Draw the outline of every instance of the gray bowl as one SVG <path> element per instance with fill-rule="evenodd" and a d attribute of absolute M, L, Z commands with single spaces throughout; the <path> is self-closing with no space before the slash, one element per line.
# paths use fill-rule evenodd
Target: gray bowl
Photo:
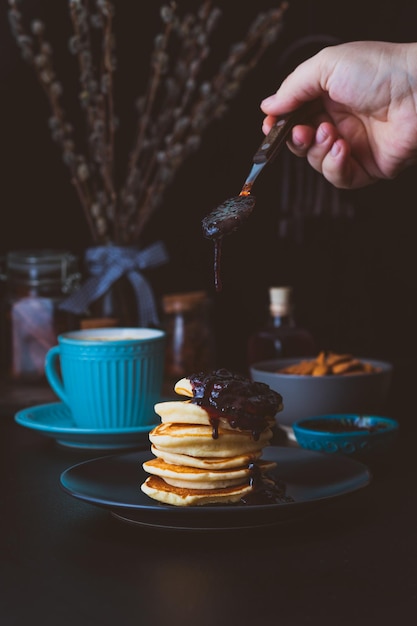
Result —
<path fill-rule="evenodd" d="M 308 357 L 297 357 L 299 358 L 276 359 L 255 363 L 250 368 L 251 378 L 255 381 L 266 383 L 269 387 L 282 395 L 284 408 L 276 416 L 278 424 L 290 426 L 295 422 L 308 417 L 337 413 L 377 414 L 383 411 L 391 385 L 392 377 L 392 364 L 388 362 L 358 357 L 361 361 L 365 361 L 379 369 L 374 372 L 334 376 L 318 376 L 285 374 L 276 372 L 280 369 L 310 358 Z"/>

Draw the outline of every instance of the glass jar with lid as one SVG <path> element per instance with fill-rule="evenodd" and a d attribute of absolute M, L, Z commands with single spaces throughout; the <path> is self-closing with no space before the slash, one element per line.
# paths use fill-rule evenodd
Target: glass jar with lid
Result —
<path fill-rule="evenodd" d="M 163 296 L 162 302 L 163 314 L 163 326 L 166 333 L 166 351 L 165 372 L 166 382 L 170 389 L 179 379 L 201 371 L 211 371 L 214 367 L 215 354 L 214 337 L 211 315 L 211 301 L 205 291 L 191 291 L 193 292 L 176 293 Z"/>
<path fill-rule="evenodd" d="M 80 277 L 77 257 L 67 251 L 48 249 L 11 251 L 1 260 L 1 340 L 2 368 L 7 379 L 19 382 L 37 382 L 44 379 L 44 361 L 46 353 L 57 341 L 57 335 L 64 331 L 76 328 L 79 320 L 73 315 L 60 310 L 59 305 L 71 291 L 79 286 Z"/>

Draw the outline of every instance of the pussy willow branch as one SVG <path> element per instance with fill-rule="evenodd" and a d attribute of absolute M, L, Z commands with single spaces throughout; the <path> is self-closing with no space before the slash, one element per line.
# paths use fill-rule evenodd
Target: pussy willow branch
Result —
<path fill-rule="evenodd" d="M 113 51 L 112 21 L 114 10 L 109 0 L 96 1 L 96 13 L 92 15 L 88 0 L 69 0 L 69 9 L 73 27 L 74 35 L 70 41 L 72 43 L 71 50 L 78 60 L 81 91 L 80 96 L 80 104 L 85 114 L 91 181 L 97 181 L 102 193 L 96 195 L 94 210 L 98 225 L 103 225 L 103 220 L 110 225 L 115 219 L 117 197 L 114 181 L 114 131 L 115 127 L 113 105 L 113 72 L 114 66 Z M 95 25 L 96 30 L 101 31 L 101 48 L 95 58 L 94 53 L 97 47 L 93 45 L 93 35 L 91 25 Z"/>
<path fill-rule="evenodd" d="M 137 101 L 138 123 L 127 166 L 124 182 L 117 189 L 114 176 L 116 119 L 114 108 L 114 87 L 115 49 L 113 29 L 114 3 L 109 0 L 67 0 L 73 32 L 69 42 L 71 51 L 78 61 L 80 86 L 79 101 L 85 116 L 85 124 L 84 147 L 76 149 L 73 128 L 68 122 L 62 102 L 63 89 L 55 74 L 52 46 L 44 39 L 45 25 L 39 20 L 33 20 L 29 29 L 24 27 L 21 10 L 24 0 L 9 0 L 9 15 L 12 32 L 24 58 L 32 66 L 47 98 L 51 109 L 50 127 L 53 139 L 58 143 L 87 220 L 94 243 L 137 244 L 149 220 L 162 203 L 164 195 L 179 168 L 189 156 L 199 148 L 202 135 L 210 123 L 224 115 L 247 75 L 259 62 L 267 49 L 276 39 L 283 25 L 283 17 L 289 3 L 282 1 L 277 8 L 258 15 L 251 25 L 244 40 L 230 48 L 227 58 L 211 78 L 202 80 L 206 62 L 211 52 L 210 39 L 221 17 L 221 11 L 213 5 L 212 0 L 202 0 L 196 12 L 178 16 L 177 3 L 173 1 L 161 8 L 162 32 L 156 35 L 150 61 L 150 77 L 144 93 Z"/>
<path fill-rule="evenodd" d="M 155 168 L 152 175 L 153 185 L 145 188 L 145 198 L 139 205 L 141 209 L 138 213 L 134 226 L 134 237 L 138 237 L 156 208 L 152 205 L 152 196 L 162 197 L 165 185 L 164 176 L 172 177 L 188 155 L 197 149 L 202 134 L 212 120 L 221 118 L 227 110 L 229 103 L 238 92 L 243 80 L 252 68 L 257 64 L 269 45 L 273 43 L 281 30 L 283 15 L 287 7 L 286 3 L 280 7 L 258 17 L 251 26 L 245 41 L 231 47 L 228 58 L 221 65 L 218 72 L 210 81 L 199 84 L 190 71 L 193 67 L 183 49 L 179 55 L 176 68 L 168 75 L 173 81 L 177 80 L 177 88 L 172 86 L 167 91 L 171 97 L 154 117 L 158 120 L 159 139 L 153 142 L 155 152 L 151 157 L 147 156 L 148 163 Z M 208 54 L 207 37 L 201 24 L 197 24 L 194 30 L 187 33 L 187 45 L 194 46 L 190 58 L 194 58 L 195 76 L 199 73 L 201 63 Z M 216 9 L 211 15 L 214 23 L 219 16 Z M 200 44 L 200 55 L 196 52 Z M 182 75 L 186 77 L 184 85 Z M 172 128 L 171 135 L 168 128 Z"/>
<path fill-rule="evenodd" d="M 212 0 L 205 0 L 197 15 L 186 15 L 180 22 L 171 11 L 165 11 L 164 18 L 168 21 L 169 31 L 174 30 L 180 45 L 175 65 L 160 71 L 158 83 L 153 85 L 160 91 L 166 89 L 165 98 L 159 108 L 149 109 L 148 116 L 153 122 L 152 126 L 147 125 L 142 127 L 142 131 L 148 130 L 148 141 L 151 151 L 145 155 L 140 149 L 145 135 L 138 137 L 136 163 L 143 175 L 139 179 L 139 188 L 136 197 L 136 205 L 144 207 L 132 225 L 135 239 L 139 236 L 154 209 L 153 198 L 163 196 L 163 185 L 159 184 L 159 173 L 164 172 L 171 156 L 172 178 L 175 170 L 175 156 L 171 150 L 179 154 L 181 147 L 181 137 L 184 129 L 190 126 L 190 120 L 186 113 L 186 109 L 196 90 L 198 74 L 204 61 L 209 53 L 208 38 L 220 15 L 218 9 L 211 9 Z M 164 36 L 164 47 L 162 51 L 157 37 L 155 54 L 157 59 L 162 52 L 164 57 L 160 59 L 159 65 L 165 65 L 169 60 L 167 53 L 168 38 Z M 172 81 L 168 88 L 165 82 L 160 78 L 164 75 Z M 157 90 L 153 90 L 152 104 L 154 104 Z M 130 190 L 126 185 L 127 194 Z"/>
<path fill-rule="evenodd" d="M 136 137 L 133 147 L 129 156 L 128 173 L 124 187 L 121 192 L 123 210 L 122 211 L 123 229 L 125 233 L 129 231 L 129 218 L 135 215 L 137 208 L 140 204 L 139 199 L 142 195 L 144 190 L 149 188 L 151 172 L 154 158 L 150 156 L 147 173 L 143 174 L 140 168 L 140 159 L 148 152 L 145 141 L 145 135 L 147 128 L 151 123 L 151 114 L 162 76 L 166 68 L 168 57 L 166 52 L 172 29 L 176 4 L 172 1 L 169 7 L 165 7 L 161 14 L 165 27 L 164 32 L 155 38 L 153 54 L 151 60 L 151 72 L 147 90 L 140 106 L 138 125 Z"/>

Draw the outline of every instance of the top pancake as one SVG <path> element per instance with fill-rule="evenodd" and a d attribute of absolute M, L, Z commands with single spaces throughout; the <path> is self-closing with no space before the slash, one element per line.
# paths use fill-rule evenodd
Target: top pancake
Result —
<path fill-rule="evenodd" d="M 181 401 L 168 401 L 155 404 L 154 409 L 161 419 L 161 423 L 177 423 L 184 424 L 205 425 L 212 426 L 214 420 L 210 418 L 209 413 L 202 407 L 187 400 Z M 220 416 L 215 418 L 216 423 L 223 429 L 229 429 L 236 430 L 231 425 L 229 419 Z M 274 417 L 270 416 L 266 421 L 271 428 L 275 423 Z"/>

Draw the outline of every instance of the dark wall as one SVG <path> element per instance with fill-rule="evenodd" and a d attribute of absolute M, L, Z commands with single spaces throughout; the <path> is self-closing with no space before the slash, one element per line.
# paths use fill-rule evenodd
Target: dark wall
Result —
<path fill-rule="evenodd" d="M 366 1 L 366 17 L 363 13 L 364 1 L 337 2 L 331 0 L 292 0 L 281 37 L 246 82 L 223 121 L 213 124 L 204 136 L 200 152 L 183 166 L 167 195 L 164 205 L 150 224 L 145 237 L 150 241 L 160 237 L 171 252 L 171 263 L 150 275 L 156 294 L 203 288 L 211 293 L 214 303 L 219 365 L 242 368 L 247 335 L 262 321 L 269 284 L 292 283 L 295 288 L 298 319 L 315 333 L 322 347 L 376 357 L 404 360 L 416 355 L 416 248 L 413 229 L 416 169 L 408 170 L 395 181 L 379 183 L 371 188 L 345 194 L 340 201 L 352 206 L 352 219 L 308 218 L 297 236 L 279 237 L 282 203 L 282 167 L 287 155 L 263 173 L 256 190 L 257 207 L 250 225 L 225 240 L 222 265 L 223 292 L 214 293 L 212 244 L 201 236 L 201 218 L 226 198 L 237 194 L 249 170 L 252 156 L 262 138 L 260 101 L 274 90 L 293 65 L 326 44 L 353 39 L 412 41 L 417 37 L 417 10 L 415 1 Z M 53 247 L 70 249 L 81 256 L 92 240 L 56 146 L 51 141 L 47 127 L 48 107 L 30 68 L 21 59 L 8 27 L 5 3 L 1 3 L 0 78 L 2 176 L 1 183 L 3 194 L 0 216 L 0 254 L 16 248 Z M 162 2 L 118 0 L 115 29 L 118 61 L 117 100 L 121 122 L 119 146 L 122 156 L 127 148 L 133 116 L 133 100 L 143 87 L 152 38 L 159 25 L 158 9 Z M 64 86 L 76 78 L 67 58 L 66 41 L 70 31 L 66 0 L 22 0 L 25 14 L 44 18 L 56 50 Z M 223 56 L 229 44 L 238 40 L 258 11 L 277 5 L 273 0 L 246 3 L 230 0 L 217 3 L 225 13 L 214 44 L 214 55 Z M 331 197 L 329 187 L 323 192 Z"/>

